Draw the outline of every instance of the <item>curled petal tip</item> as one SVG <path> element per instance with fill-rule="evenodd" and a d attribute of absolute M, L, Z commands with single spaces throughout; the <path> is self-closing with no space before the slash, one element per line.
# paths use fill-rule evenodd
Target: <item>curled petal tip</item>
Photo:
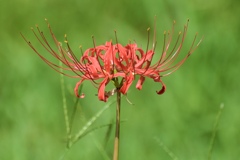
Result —
<path fill-rule="evenodd" d="M 164 93 L 166 89 L 166 85 L 160 80 L 156 80 L 156 82 L 160 82 L 162 85 L 162 89 L 159 91 L 155 91 L 158 93 L 156 94 L 160 94 L 159 95 Z"/>
<path fill-rule="evenodd" d="M 83 93 L 80 95 L 78 95 L 78 98 L 84 98 L 85 96 L 85 94 Z"/>
<path fill-rule="evenodd" d="M 160 94 L 159 95 L 164 93 L 166 89 L 166 87 L 167 86 L 163 85 L 161 90 L 159 91 L 155 91 L 158 93 L 156 94 Z"/>
<path fill-rule="evenodd" d="M 139 91 L 140 90 L 142 89 L 142 86 L 145 80 L 145 77 L 142 76 L 142 78 L 141 76 L 136 85 L 136 87 Z"/>
<path fill-rule="evenodd" d="M 85 79 L 82 79 L 78 82 L 77 83 L 74 89 L 74 90 L 76 97 L 80 98 L 84 98 L 85 96 L 85 94 L 81 93 L 83 94 L 79 95 L 79 90 L 78 90 L 80 86 Z"/>
<path fill-rule="evenodd" d="M 109 83 L 109 79 L 107 78 L 105 78 L 101 83 L 98 89 L 98 96 L 99 100 L 106 102 L 108 98 L 108 95 L 105 94 L 105 88 L 108 83 Z"/>

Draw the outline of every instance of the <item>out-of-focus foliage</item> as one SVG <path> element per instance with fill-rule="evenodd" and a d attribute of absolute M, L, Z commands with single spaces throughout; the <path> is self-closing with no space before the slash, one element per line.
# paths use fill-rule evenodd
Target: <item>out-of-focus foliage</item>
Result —
<path fill-rule="evenodd" d="M 26 160 L 59 159 L 65 152 L 66 137 L 59 74 L 51 69 L 29 48 L 20 35 L 20 31 L 36 46 L 43 55 L 47 55 L 46 51 L 41 47 L 29 28 L 37 24 L 49 38 L 48 29 L 44 19 L 48 18 L 54 32 L 59 41 L 64 41 L 64 33 L 68 35 L 69 42 L 75 52 L 79 52 L 78 46 L 82 45 L 86 49 L 93 46 L 91 36 L 95 36 L 97 46 L 109 40 L 115 40 L 114 30 L 117 30 L 119 43 L 126 44 L 130 41 L 136 41 L 139 46 L 146 47 L 147 39 L 147 27 L 153 28 L 154 16 L 157 15 L 157 36 L 158 40 L 157 49 L 160 57 L 162 43 L 163 31 L 171 28 L 172 21 L 176 19 L 176 35 L 182 28 L 188 18 L 190 19 L 189 28 L 185 46 L 182 54 L 187 51 L 196 32 L 199 32 L 199 40 L 204 34 L 204 40 L 198 49 L 178 71 L 168 77 L 162 78 L 167 86 L 166 94 L 159 96 L 154 92 L 162 87 L 148 79 L 140 92 L 132 86 L 127 98 L 136 105 L 129 105 L 123 96 L 121 119 L 127 120 L 121 127 L 120 159 L 129 160 L 136 159 L 140 160 L 151 159 L 171 159 L 159 144 L 160 141 L 165 145 L 181 160 L 193 160 L 207 159 L 208 150 L 212 133 L 213 124 L 221 103 L 225 105 L 220 119 L 212 155 L 213 160 L 237 159 L 240 157 L 239 138 L 240 133 L 239 82 L 240 54 L 238 49 L 240 38 L 239 1 L 208 0 L 180 1 L 135 0 L 129 1 L 100 1 L 74 0 L 66 1 L 60 0 L 46 1 L 14 0 L 0 2 L 0 30 L 1 34 L 0 71 L 0 160 Z M 109 140 L 105 146 L 105 135 L 108 128 L 101 128 L 82 138 L 68 153 L 65 159 L 104 159 L 104 155 L 111 157 L 113 145 L 113 130 Z M 99 102 L 96 95 L 97 91 L 89 82 L 82 87 L 87 97 L 80 101 L 75 120 L 74 131 L 80 127 L 106 104 Z M 65 78 L 68 108 L 71 113 L 76 98 L 73 94 L 73 88 L 78 79 Z M 115 112 L 114 105 L 98 119 L 95 126 L 110 123 L 114 120 Z"/>

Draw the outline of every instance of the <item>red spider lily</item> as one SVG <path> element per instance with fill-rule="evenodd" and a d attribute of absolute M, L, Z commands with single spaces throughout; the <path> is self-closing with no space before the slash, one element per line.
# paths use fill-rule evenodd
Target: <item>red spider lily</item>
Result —
<path fill-rule="evenodd" d="M 62 45 L 55 37 L 49 24 L 48 25 L 51 35 L 58 49 L 56 52 L 49 44 L 43 33 L 36 25 L 37 31 L 36 33 L 32 28 L 33 33 L 44 48 L 53 56 L 63 63 L 65 67 L 63 67 L 52 62 L 43 57 L 23 35 L 23 37 L 32 49 L 37 53 L 39 57 L 55 70 L 60 73 L 73 78 L 79 78 L 80 80 L 76 85 L 74 90 L 77 97 L 83 98 L 84 94 L 78 95 L 78 87 L 86 80 L 90 80 L 97 89 L 98 87 L 98 98 L 102 101 L 107 101 L 107 98 L 112 95 L 117 91 L 121 92 L 122 94 L 126 94 L 129 88 L 136 77 L 137 74 L 139 78 L 136 87 L 137 89 L 141 90 L 146 77 L 148 77 L 161 84 L 162 88 L 156 94 L 161 94 L 165 92 L 166 87 L 162 81 L 161 77 L 169 75 L 178 69 L 200 44 L 201 39 L 198 44 L 194 46 L 196 39 L 196 35 L 190 48 L 186 56 L 176 63 L 176 60 L 182 48 L 186 35 L 188 27 L 188 22 L 184 27 L 183 33 L 180 32 L 176 41 L 171 50 L 169 49 L 174 31 L 174 23 L 172 29 L 168 34 L 164 33 L 164 43 L 161 56 L 155 64 L 152 64 L 152 60 L 155 53 L 155 47 L 156 43 L 155 38 L 156 34 L 154 30 L 153 48 L 148 50 L 148 45 L 146 51 L 138 47 L 136 43 L 131 44 L 131 43 L 124 46 L 118 43 L 114 44 L 110 41 L 106 42 L 105 45 L 96 46 L 94 41 L 94 47 L 86 50 L 82 55 L 80 59 L 77 58 L 71 49 L 65 35 L 65 42 L 67 46 L 67 49 L 63 49 Z M 109 82 L 112 82 L 116 88 L 111 91 L 104 91 Z M 69 72 L 62 72 L 65 71 L 69 71 L 74 73 L 74 75 L 69 74 Z M 148 42 L 149 44 L 149 28 L 148 30 Z M 103 81 L 98 82 L 99 78 Z"/>

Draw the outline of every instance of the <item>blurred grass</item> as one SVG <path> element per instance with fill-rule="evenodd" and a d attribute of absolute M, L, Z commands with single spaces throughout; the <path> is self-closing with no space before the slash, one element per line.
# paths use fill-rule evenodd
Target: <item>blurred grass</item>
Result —
<path fill-rule="evenodd" d="M 162 78 L 168 87 L 165 94 L 161 96 L 155 94 L 156 90 L 160 89 L 160 85 L 148 79 L 141 92 L 137 91 L 133 85 L 127 97 L 136 105 L 131 106 L 123 98 L 122 113 L 122 118 L 128 121 L 122 125 L 121 132 L 120 159 L 128 160 L 133 159 L 171 159 L 159 145 L 155 138 L 161 140 L 180 160 L 195 159 L 206 159 L 216 114 L 221 103 L 225 104 L 217 132 L 212 158 L 216 160 L 236 159 L 240 156 L 239 139 L 240 132 L 239 103 L 239 58 L 238 43 L 240 39 L 239 2 L 235 1 L 214 0 L 174 1 L 138 0 L 129 1 L 85 1 L 69 1 L 57 0 L 49 1 L 43 0 L 38 2 L 27 0 L 0 1 L 1 38 L 0 67 L 1 78 L 0 101 L 0 159 L 24 160 L 58 159 L 63 155 L 65 148 L 65 128 L 59 75 L 42 62 L 24 42 L 19 33 L 21 32 L 29 39 L 45 54 L 30 31 L 30 27 L 38 23 L 43 32 L 48 33 L 44 18 L 48 18 L 54 32 L 59 40 L 63 42 L 63 37 L 66 32 L 72 48 L 77 52 L 80 44 L 85 48 L 92 47 L 91 35 L 95 36 L 97 45 L 114 38 L 114 30 L 117 29 L 119 42 L 125 44 L 130 40 L 136 40 L 139 45 L 145 47 L 147 40 L 146 29 L 153 26 L 154 16 L 157 15 L 157 28 L 159 43 L 161 40 L 163 31 L 170 29 L 173 20 L 176 20 L 177 31 L 181 29 L 187 18 L 190 18 L 189 30 L 186 45 L 190 44 L 195 32 L 199 32 L 199 36 L 204 35 L 204 41 L 196 51 L 178 71 L 168 77 Z M 66 159 L 103 159 L 97 145 L 103 145 L 106 129 L 99 129 L 79 141 L 70 151 Z M 95 95 L 97 91 L 87 82 L 83 89 L 87 97 L 80 102 L 82 107 L 78 109 L 77 120 L 80 124 L 73 127 L 77 128 L 85 122 L 81 117 L 83 115 L 88 119 L 101 109 L 104 103 L 98 101 Z M 66 78 L 67 103 L 71 111 L 74 101 L 73 88 L 77 80 Z M 113 107 L 102 115 L 95 125 L 107 124 L 113 120 L 115 112 Z M 111 155 L 113 143 L 113 131 L 110 140 L 107 144 L 106 152 Z M 157 49 L 161 50 L 161 44 L 158 43 Z"/>

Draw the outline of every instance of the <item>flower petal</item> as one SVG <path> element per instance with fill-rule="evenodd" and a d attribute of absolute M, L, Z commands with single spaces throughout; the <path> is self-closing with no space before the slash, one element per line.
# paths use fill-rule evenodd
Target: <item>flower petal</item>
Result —
<path fill-rule="evenodd" d="M 76 85 L 74 89 L 75 95 L 79 98 L 83 98 L 86 96 L 82 93 L 80 96 L 78 92 L 79 92 L 78 89 L 79 87 L 85 79 L 84 78 L 80 80 Z"/>
<path fill-rule="evenodd" d="M 145 77 L 141 76 L 138 81 L 136 85 L 136 88 L 139 90 L 143 89 L 142 88 L 142 84 L 144 83 L 145 79 Z"/>
<path fill-rule="evenodd" d="M 126 93 L 131 85 L 134 79 L 134 76 L 131 74 L 129 75 L 124 78 L 125 80 L 121 88 L 120 87 L 120 91 L 122 94 L 126 94 Z"/>
<path fill-rule="evenodd" d="M 164 93 L 166 89 L 166 85 L 162 82 L 160 78 L 158 79 L 160 80 L 153 80 L 156 82 L 160 82 L 162 85 L 162 89 L 158 91 L 156 91 L 158 95 L 159 94 L 163 94 Z"/>
<path fill-rule="evenodd" d="M 105 93 L 105 88 L 106 86 L 109 82 L 109 78 L 105 78 L 101 83 L 98 90 L 98 96 L 99 100 L 106 102 L 108 97 Z"/>

